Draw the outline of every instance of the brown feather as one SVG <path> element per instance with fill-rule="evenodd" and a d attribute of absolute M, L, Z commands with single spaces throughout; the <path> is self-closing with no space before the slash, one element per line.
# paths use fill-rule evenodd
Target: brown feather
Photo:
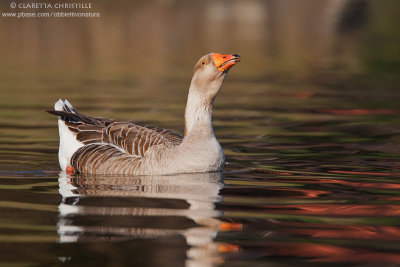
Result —
<path fill-rule="evenodd" d="M 128 122 L 118 122 L 102 118 L 98 118 L 90 117 L 79 113 L 74 109 L 66 108 L 62 111 L 51 110 L 47 112 L 61 117 L 70 130 L 76 135 L 77 140 L 81 142 L 85 145 L 76 151 L 71 159 L 71 164 L 77 172 L 90 173 L 108 172 L 107 170 L 112 169 L 111 165 L 116 164 L 115 169 L 119 169 L 122 165 L 125 170 L 128 174 L 138 164 L 140 164 L 140 160 L 152 146 L 162 144 L 179 145 L 182 141 L 183 137 L 171 131 L 155 127 L 143 126 Z"/>
<path fill-rule="evenodd" d="M 81 132 L 77 133 L 76 139 L 81 142 L 85 144 L 91 143 L 93 142 L 100 143 L 101 141 L 101 133 L 97 132 L 89 131 L 83 131 L 85 132 Z"/>

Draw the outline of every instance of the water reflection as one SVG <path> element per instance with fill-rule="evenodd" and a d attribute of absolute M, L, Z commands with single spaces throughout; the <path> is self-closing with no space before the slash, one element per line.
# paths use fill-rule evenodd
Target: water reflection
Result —
<path fill-rule="evenodd" d="M 193 266 L 211 266 L 222 261 L 219 251 L 229 249 L 235 249 L 232 245 L 215 243 L 214 239 L 220 229 L 239 229 L 238 225 L 227 223 L 215 218 L 222 216 L 222 212 L 215 210 L 215 203 L 223 199 L 218 193 L 223 186 L 223 175 L 219 173 L 208 173 L 186 174 L 174 176 L 150 176 L 134 177 L 112 176 L 92 176 L 84 175 L 70 176 L 61 171 L 59 178 L 59 191 L 62 196 L 62 201 L 59 206 L 58 232 L 61 243 L 75 242 L 112 241 L 121 241 L 133 239 L 160 239 L 178 236 L 183 236 L 189 248 L 185 247 L 187 258 L 186 265 Z"/>

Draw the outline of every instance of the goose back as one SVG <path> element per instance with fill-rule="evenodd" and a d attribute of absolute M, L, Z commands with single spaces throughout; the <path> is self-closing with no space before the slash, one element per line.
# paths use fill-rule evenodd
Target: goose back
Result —
<path fill-rule="evenodd" d="M 112 170 L 118 170 L 118 173 L 135 173 L 134 170 L 140 168 L 140 159 L 144 157 L 147 151 L 152 147 L 159 145 L 166 147 L 177 146 L 182 142 L 183 137 L 176 133 L 165 129 L 140 125 L 129 122 L 119 122 L 107 119 L 90 117 L 79 113 L 75 110 L 69 110 L 65 109 L 61 111 L 51 110 L 47 112 L 61 117 L 67 127 L 76 136 L 76 140 L 80 142 L 84 145 L 75 152 L 71 158 L 71 165 L 75 171 L 82 173 L 108 173 Z"/>

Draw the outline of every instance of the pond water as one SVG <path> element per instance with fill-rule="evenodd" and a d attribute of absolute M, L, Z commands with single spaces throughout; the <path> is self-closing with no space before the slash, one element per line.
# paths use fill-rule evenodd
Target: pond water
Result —
<path fill-rule="evenodd" d="M 110 265 L 139 264 L 153 266 L 191 266 L 287 264 L 334 263 L 387 264 L 400 262 L 400 237 L 399 126 L 398 122 L 399 110 L 394 100 L 399 97 L 398 92 L 369 90 L 364 79 L 328 82 L 289 80 L 237 80 L 234 68 L 216 102 L 214 121 L 215 131 L 226 153 L 227 163 L 224 174 L 212 173 L 154 177 L 70 176 L 59 172 L 57 157 L 58 138 L 55 118 L 43 112 L 62 90 L 41 85 L 28 92 L 24 87 L 3 92 L 9 100 L 16 95 L 33 99 L 31 105 L 6 104 L 2 106 L 0 144 L 1 148 L 0 179 L 0 235 L 2 264 L 53 265 L 69 264 L 86 265 Z M 87 89 L 71 100 L 80 111 L 98 116 L 137 120 L 181 130 L 186 86 L 183 82 L 169 82 L 163 95 L 132 94 L 128 97 L 115 94 L 119 90 L 128 90 L 126 85 L 110 84 L 83 84 L 75 87 Z M 128 89 L 138 93 L 140 88 L 133 85 Z M 88 94 L 94 87 L 98 92 L 94 95 Z M 109 86 L 115 88 L 112 95 L 108 91 Z M 134 102 L 139 96 L 142 101 Z"/>
<path fill-rule="evenodd" d="M 297 1 L 230 1 L 147 1 L 118 1 L 119 5 L 111 6 L 103 1 L 94 7 L 103 15 L 97 20 L 20 20 L 2 19 L 0 26 L 0 234 L 0 266 L 255 266 L 334 266 L 343 265 L 392 266 L 400 263 L 400 110 L 399 105 L 400 35 L 397 23 L 399 5 L 397 1 L 361 1 L 311 0 L 301 4 Z M 215 102 L 213 122 L 215 133 L 225 152 L 227 163 L 223 173 L 211 173 L 142 177 L 70 175 L 60 172 L 58 164 L 58 134 L 56 118 L 44 112 L 59 98 L 68 98 L 80 112 L 88 115 L 133 121 L 183 132 L 183 115 L 191 71 L 197 58 L 209 51 L 241 54 L 242 62 L 233 68 Z M 2 8 L 9 9 L 5 1 Z"/>

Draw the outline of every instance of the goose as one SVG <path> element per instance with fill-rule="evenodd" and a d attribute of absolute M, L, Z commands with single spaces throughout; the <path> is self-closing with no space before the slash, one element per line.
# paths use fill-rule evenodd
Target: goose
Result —
<path fill-rule="evenodd" d="M 222 171 L 225 163 L 224 153 L 214 134 L 212 123 L 212 115 L 214 99 L 221 88 L 229 70 L 240 61 L 240 56 L 236 54 L 230 54 L 210 53 L 199 59 L 195 66 L 189 89 L 184 117 L 185 121 L 184 137 L 170 130 L 155 127 L 139 125 L 131 122 L 124 122 L 103 118 L 92 117 L 79 113 L 68 100 L 58 100 L 54 106 L 54 110 L 47 110 L 48 113 L 58 116 L 58 126 L 60 139 L 58 156 L 61 169 L 69 174 L 78 174 L 147 175 L 161 175 L 185 173 L 212 172 Z"/>

